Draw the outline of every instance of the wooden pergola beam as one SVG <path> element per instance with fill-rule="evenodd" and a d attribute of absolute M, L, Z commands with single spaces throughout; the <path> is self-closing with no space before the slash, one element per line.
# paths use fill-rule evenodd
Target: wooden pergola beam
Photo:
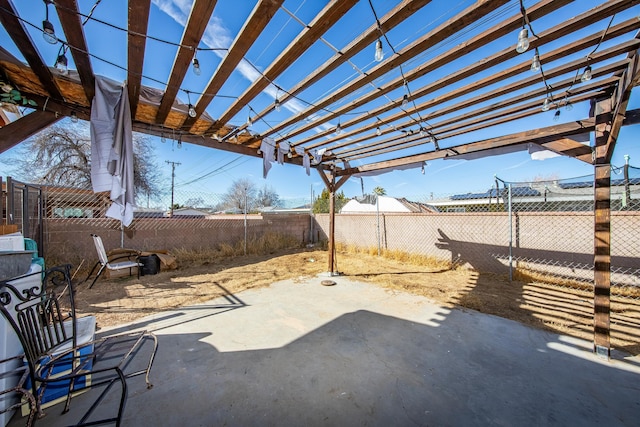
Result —
<path fill-rule="evenodd" d="M 87 105 L 91 105 L 92 100 L 95 92 L 95 78 L 89 56 L 84 30 L 78 8 L 77 0 L 56 0 L 54 3 L 69 47 L 87 100 Z"/>
<path fill-rule="evenodd" d="M 157 112 L 156 119 L 156 123 L 162 124 L 166 121 L 181 84 L 193 58 L 202 36 L 205 30 L 216 4 L 216 0 L 195 0 L 173 64 L 172 69 L 169 75 L 169 81 Z"/>
<path fill-rule="evenodd" d="M 379 24 L 372 25 L 356 38 L 305 78 L 292 87 L 282 92 L 282 95 L 278 97 L 278 101 L 282 104 L 313 84 L 317 82 L 361 51 L 369 46 L 374 42 L 381 37 L 381 32 L 386 33 L 401 23 L 421 8 L 431 2 L 431 0 L 404 0 L 379 19 Z M 256 115 L 254 119 L 259 120 L 275 109 L 275 105 L 272 104 Z"/>
<path fill-rule="evenodd" d="M 432 123 L 432 128 L 431 136 L 436 137 L 439 141 L 455 136 L 489 127 L 536 114 L 540 114 L 541 98 L 533 101 L 522 103 L 528 99 L 544 95 L 545 91 L 543 86 L 534 91 L 493 104 L 438 123 Z M 331 147 L 335 157 L 344 158 L 350 161 L 356 159 L 350 156 L 356 154 L 360 158 L 379 154 L 374 149 L 380 145 L 379 140 L 365 145 L 357 145 L 374 136 L 367 136 L 357 140 L 343 143 L 343 146 L 355 146 L 352 148 L 335 152 L 337 146 Z M 595 81 L 577 88 L 569 100 L 573 102 L 579 102 L 590 99 L 595 95 L 602 96 L 604 92 L 600 90 L 609 86 L 616 81 L 617 77 L 612 77 L 599 81 Z M 596 72 L 600 74 L 610 73 L 627 62 L 623 60 L 617 63 L 611 64 Z M 554 84 L 555 88 L 560 89 L 571 84 L 572 80 L 568 80 Z M 411 121 L 398 126 L 399 130 L 413 123 Z M 397 149 L 409 148 L 402 143 L 395 145 Z M 508 110 L 503 107 L 518 104 Z M 451 110 L 455 111 L 457 109 L 454 105 Z M 419 139 L 426 140 L 426 135 Z M 494 111 L 494 114 L 486 114 Z M 389 130 L 383 133 L 391 133 Z"/>
<path fill-rule="evenodd" d="M 550 144 L 556 141 L 594 131 L 595 127 L 595 119 L 591 118 L 573 122 L 537 129 L 530 130 L 451 147 L 444 147 L 437 151 L 432 151 L 369 164 L 356 167 L 345 168 L 336 172 L 338 176 L 355 174 L 395 168 L 414 163 L 444 158 L 454 158 L 461 155 L 480 152 L 529 142 L 541 145 Z M 628 111 L 623 124 L 630 125 L 640 123 L 640 109 Z"/>
<path fill-rule="evenodd" d="M 195 105 L 196 117 L 187 117 L 182 128 L 190 129 L 202 114 L 231 74 L 235 69 L 249 49 L 260 35 L 280 7 L 284 0 L 261 0 L 254 8 L 249 18 L 246 20 L 244 25 L 215 72 L 211 78 L 204 92 L 200 97 Z"/>
<path fill-rule="evenodd" d="M 289 45 L 232 105 L 224 112 L 216 123 L 210 127 L 207 131 L 215 131 L 227 123 L 253 99 L 258 95 L 305 52 L 315 42 L 354 6 L 357 0 L 332 0 L 300 34 Z"/>
<path fill-rule="evenodd" d="M 375 108 L 356 118 L 341 123 L 343 130 L 340 138 L 324 139 L 331 131 L 320 132 L 295 142 L 295 145 L 305 144 L 322 138 L 321 142 L 309 145 L 305 148 L 316 148 L 330 143 L 339 139 L 350 137 L 360 132 L 372 129 L 379 125 L 393 122 L 418 111 L 422 112 L 432 107 L 451 100 L 474 92 L 481 88 L 489 86 L 512 77 L 518 74 L 528 72 L 530 65 L 530 60 L 528 60 L 444 95 L 418 104 L 415 108 L 408 111 L 401 111 L 395 114 L 375 123 L 371 123 L 353 131 L 343 131 L 348 128 L 371 118 L 396 108 L 401 100 Z M 583 49 L 594 46 L 602 40 L 607 40 L 640 28 L 640 22 L 636 19 L 630 19 L 611 28 L 606 33 L 600 32 L 590 35 L 572 43 L 560 47 L 541 56 L 541 61 L 550 62 L 565 57 Z M 455 84 L 465 78 L 483 71 L 489 66 L 494 65 L 504 60 L 515 56 L 512 49 L 507 49 L 444 78 L 413 91 L 413 98 L 416 99 L 438 90 Z M 562 26 L 558 26 L 540 34 L 540 38 L 535 41 L 539 45 L 556 40 L 566 29 Z M 584 60 L 578 59 L 548 72 L 553 71 L 555 76 L 571 72 L 584 65 Z M 541 82 L 541 75 L 535 75 L 510 85 L 510 90 L 516 90 Z M 591 13 L 566 26 L 571 30 L 578 30 L 581 25 L 594 19 Z M 592 64 L 609 58 L 618 54 L 618 50 L 609 50 L 610 54 L 606 56 L 597 55 L 592 58 Z M 361 106 L 362 97 L 340 110 L 343 114 L 353 107 Z M 635 49 L 634 43 L 629 41 L 628 49 Z M 314 121 L 314 125 L 320 124 L 323 119 Z M 424 119 L 433 118 L 433 113 Z"/>
<path fill-rule="evenodd" d="M 51 70 L 45 64 L 37 49 L 36 49 L 30 36 L 26 30 L 24 23 L 17 18 L 18 14 L 10 0 L 0 0 L 0 22 L 16 45 L 48 94 L 50 96 L 57 99 L 63 99 L 63 96 L 55 82 Z"/>
<path fill-rule="evenodd" d="M 0 128 L 0 153 L 6 151 L 45 128 L 55 123 L 63 117 L 47 111 L 36 110 Z"/>
<path fill-rule="evenodd" d="M 423 118 L 429 121 L 453 112 L 461 111 L 476 104 L 491 100 L 495 96 L 505 95 L 530 86 L 541 81 L 541 76 L 534 76 L 505 86 L 498 90 L 490 91 L 462 101 L 439 110 L 433 111 Z M 475 117 L 491 108 L 490 106 L 453 117 L 443 123 L 456 123 L 460 126 L 471 118 Z M 595 70 L 595 77 L 609 74 L 626 66 L 627 60 L 620 60 Z M 545 72 L 547 76 L 552 77 L 559 76 L 573 71 L 578 62 L 575 61 Z M 405 115 L 404 111 L 371 124 L 358 129 L 363 131 L 371 130 L 375 127 L 394 122 Z M 603 88 L 605 81 L 614 84 L 617 79 L 613 78 L 580 86 L 575 92 L 577 94 L 591 90 L 599 90 Z M 454 99 L 453 93 L 444 100 L 442 97 L 430 100 L 418 105 L 414 111 L 424 111 L 440 103 Z M 504 101 L 506 105 L 517 102 L 521 102 L 527 99 L 539 97 L 543 92 L 544 85 L 537 89 L 512 100 Z M 614 46 L 613 50 L 603 51 L 599 54 L 593 56 L 592 63 L 594 64 L 618 55 L 621 51 Z M 366 135 L 359 138 L 348 140 L 330 147 L 331 152 L 340 147 L 364 143 L 373 136 Z M 394 124 L 394 129 L 387 129 L 381 130 L 382 134 L 389 133 L 415 125 L 415 120 L 408 120 L 398 124 Z M 467 93 L 473 85 L 485 86 L 487 81 L 496 80 L 494 75 L 453 91 Z M 554 84 L 554 88 L 559 89 L 570 86 L 573 81 L 573 77 Z M 332 138 L 325 142 L 312 145 L 311 147 L 315 148 L 321 145 L 327 145 L 342 138 Z M 436 124 L 428 130 L 436 135 L 443 131 L 438 128 L 443 124 Z M 353 136 L 357 133 L 348 131 L 345 136 Z M 506 118 L 509 111 L 503 111 Z M 359 146 L 363 150 L 366 146 Z"/>
<path fill-rule="evenodd" d="M 127 72 L 127 86 L 131 113 L 131 117 L 135 119 L 140 96 L 145 48 L 146 50 L 146 39 L 143 35 L 147 33 L 150 9 L 151 0 L 136 0 L 128 3 L 128 25 Z"/>
<path fill-rule="evenodd" d="M 429 60 L 388 83 L 376 87 L 376 89 L 350 102 L 315 120 L 310 124 L 302 126 L 287 134 L 287 138 L 291 138 L 307 131 L 313 127 L 339 117 L 372 101 L 382 95 L 404 86 L 405 82 L 410 82 L 444 66 L 485 45 L 513 31 L 522 25 L 522 15 L 520 13 L 511 17 L 441 55 Z M 554 11 L 572 0 L 555 1 L 551 0 L 546 0 L 532 7 L 528 14 L 531 20 L 536 19 Z M 346 128 L 359 122 L 376 116 L 382 112 L 397 108 L 401 105 L 402 99 L 386 104 L 386 109 L 377 110 L 376 112 L 370 111 L 366 114 L 360 116 L 358 121 L 352 119 L 346 122 L 342 128 Z M 295 145 L 299 145 L 328 135 L 331 131 L 324 131 L 300 141 L 296 141 Z M 507 49 L 502 53 L 508 57 L 513 57 L 518 54 L 512 49 Z M 421 97 L 420 93 L 412 91 L 412 100 Z M 490 66 L 491 61 L 484 59 L 482 63 Z M 446 27 L 441 30 L 446 32 Z M 281 130 L 275 127 L 275 131 Z M 268 135 L 274 132 L 270 131 Z"/>
<path fill-rule="evenodd" d="M 336 90 L 321 100 L 315 102 L 312 106 L 271 128 L 264 136 L 279 132 L 292 125 L 327 107 L 337 101 L 351 94 L 368 83 L 372 82 L 433 46 L 442 41 L 508 2 L 508 0 L 484 0 L 477 2 L 457 15 L 451 18 L 409 45 L 404 49 L 352 81 L 348 84 Z M 317 121 L 313 123 L 320 124 Z"/>

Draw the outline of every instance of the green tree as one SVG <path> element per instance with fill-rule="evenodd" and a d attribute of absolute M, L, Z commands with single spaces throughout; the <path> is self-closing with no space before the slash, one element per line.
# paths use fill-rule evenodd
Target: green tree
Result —
<path fill-rule="evenodd" d="M 386 195 L 386 191 L 384 188 L 377 186 L 372 190 L 373 194 L 377 195 L 378 196 L 382 196 Z"/>
<path fill-rule="evenodd" d="M 329 213 L 329 209 L 330 203 L 329 199 L 330 195 L 329 191 L 324 188 L 321 194 L 314 202 L 313 207 L 313 213 Z M 334 212 L 339 212 L 342 207 L 348 202 L 348 198 L 344 194 L 341 190 L 341 192 L 335 194 L 335 201 Z"/>

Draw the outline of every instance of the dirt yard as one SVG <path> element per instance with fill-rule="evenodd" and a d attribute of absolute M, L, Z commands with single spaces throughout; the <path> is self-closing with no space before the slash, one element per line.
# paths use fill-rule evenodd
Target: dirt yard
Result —
<path fill-rule="evenodd" d="M 402 291 L 424 296 L 446 307 L 462 307 L 510 319 L 536 327 L 589 340 L 593 337 L 592 326 L 593 298 L 590 292 L 538 283 L 532 280 L 509 282 L 508 278 L 459 268 L 452 269 L 445 266 L 427 266 L 359 253 L 337 253 L 336 258 L 339 273 L 350 278 L 386 288 L 390 294 Z M 327 252 L 320 249 L 294 252 L 283 252 L 265 256 L 243 256 L 214 259 L 149 276 L 114 279 L 99 279 L 92 289 L 88 289 L 90 281 L 78 284 L 78 309 L 84 313 L 97 315 L 98 326 L 111 326 L 129 322 L 156 312 L 210 300 L 228 293 L 238 294 L 247 289 L 263 287 L 285 279 L 322 281 L 315 276 L 327 270 Z M 612 298 L 611 334 L 613 347 L 634 354 L 640 354 L 640 303 L 636 300 L 627 298 L 617 301 Z M 77 282 L 85 277 L 78 273 Z"/>

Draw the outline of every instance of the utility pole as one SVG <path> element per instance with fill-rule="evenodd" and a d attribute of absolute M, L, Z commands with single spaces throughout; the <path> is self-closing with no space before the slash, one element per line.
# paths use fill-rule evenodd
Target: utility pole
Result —
<path fill-rule="evenodd" d="M 171 165 L 172 167 L 172 171 L 171 192 L 171 199 L 170 212 L 170 216 L 173 217 L 174 205 L 174 191 L 175 171 L 175 167 L 180 165 L 181 163 L 180 162 L 166 161 L 166 163 Z"/>

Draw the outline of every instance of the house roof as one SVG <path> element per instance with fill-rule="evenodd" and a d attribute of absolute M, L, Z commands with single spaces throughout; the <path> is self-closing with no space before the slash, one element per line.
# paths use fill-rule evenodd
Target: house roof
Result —
<path fill-rule="evenodd" d="M 0 153 L 66 115 L 89 119 L 97 61 L 107 61 L 112 44 L 94 42 L 95 38 L 121 33 L 127 62 L 112 65 L 126 78 L 135 131 L 161 136 L 170 133 L 184 142 L 255 156 L 264 138 L 274 145 L 286 143 L 309 154 L 320 153 L 317 168 L 339 176 L 388 170 L 439 158 L 450 158 L 532 143 L 593 164 L 592 148 L 582 143 L 585 134 L 595 129 L 596 119 L 564 120 L 548 125 L 550 116 L 565 107 L 607 97 L 612 103 L 601 108 L 613 131 L 605 145 L 605 154 L 612 152 L 620 125 L 640 122 L 640 111 L 627 111 L 629 94 L 639 81 L 639 0 L 580 1 L 558 0 L 525 1 L 481 0 L 459 5 L 437 0 L 301 2 L 278 0 L 258 0 L 252 9 L 242 2 L 195 0 L 187 11 L 181 39 L 165 40 L 151 0 L 119 1 L 100 3 L 54 0 L 49 8 L 60 46 L 74 72 L 64 77 L 48 66 L 53 49 L 42 41 L 41 19 L 27 19 L 37 3 L 0 0 L 0 23 L 15 45 L 0 48 L 0 70 L 24 96 L 38 103 L 34 112 L 0 128 Z M 208 38 L 210 27 L 244 16 L 244 23 L 228 30 L 228 43 L 220 45 Z M 121 8 L 115 16 L 128 17 L 121 27 L 96 18 L 106 8 Z M 156 44 L 164 45 L 162 67 L 154 73 L 165 78 L 150 79 L 146 65 L 158 63 Z M 524 29 L 528 30 L 529 49 L 523 54 L 516 52 L 516 36 Z M 204 73 L 196 81 L 189 72 L 195 57 L 201 63 Z M 240 68 L 251 68 L 252 81 L 237 83 Z M 385 56 L 379 62 L 373 61 L 373 49 L 380 42 Z M 294 150 L 287 162 L 302 165 L 301 155 Z M 543 66 L 534 73 L 530 72 L 534 54 Z M 582 82 L 580 77 L 588 65 L 593 79 Z M 544 114 L 540 107 L 548 97 L 552 109 Z M 189 115 L 187 106 L 192 101 L 195 114 Z M 540 115 L 544 120 L 522 120 Z"/>

